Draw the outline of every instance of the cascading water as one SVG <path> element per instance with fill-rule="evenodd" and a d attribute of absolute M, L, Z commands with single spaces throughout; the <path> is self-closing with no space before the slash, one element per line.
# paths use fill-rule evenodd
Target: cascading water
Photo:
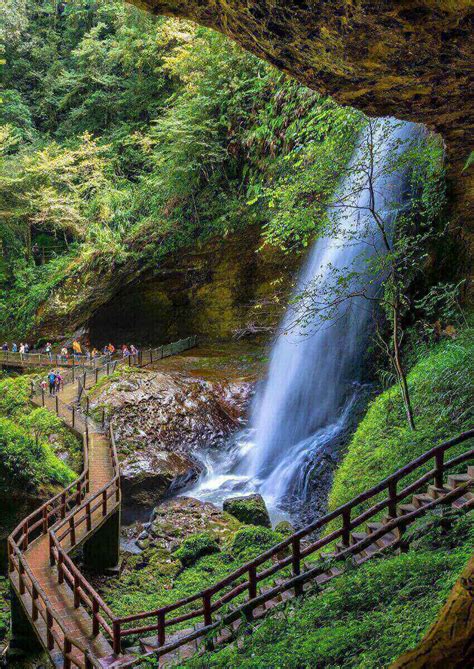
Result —
<path fill-rule="evenodd" d="M 219 503 L 227 497 L 258 491 L 263 495 L 274 519 L 306 498 L 309 484 L 314 484 L 315 466 L 347 429 L 352 409 L 359 393 L 373 310 L 371 299 L 380 288 L 381 277 L 370 281 L 367 266 L 376 255 L 384 254 L 382 235 L 368 208 L 372 194 L 375 211 L 382 212 L 385 221 L 392 222 L 407 201 L 408 161 L 399 160 L 396 169 L 390 168 L 393 158 L 404 154 L 407 145 L 420 136 L 419 126 L 390 119 L 370 123 L 370 137 L 363 133 L 350 164 L 348 174 L 338 188 L 337 203 L 328 212 L 333 235 L 317 239 L 299 278 L 293 302 L 289 307 L 272 348 L 267 378 L 252 407 L 249 429 L 235 438 L 225 453 L 207 457 L 205 474 L 190 495 Z M 321 307 L 325 295 L 337 293 L 341 277 L 350 273 L 351 278 L 347 293 L 358 293 L 364 282 L 364 296 L 342 300 L 329 308 Z M 373 193 L 370 188 L 366 159 L 368 141 L 374 149 L 371 160 Z"/>

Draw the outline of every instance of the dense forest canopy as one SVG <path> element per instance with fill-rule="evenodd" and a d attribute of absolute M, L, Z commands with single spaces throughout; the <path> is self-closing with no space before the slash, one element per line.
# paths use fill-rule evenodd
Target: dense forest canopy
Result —
<path fill-rule="evenodd" d="M 362 115 L 340 107 L 297 84 L 212 31 L 185 22 L 149 16 L 117 0 L 30 3 L 7 0 L 2 28 L 5 60 L 1 109 L 0 207 L 5 224 L 1 231 L 3 253 L 2 282 L 8 289 L 3 300 L 1 329 L 13 318 L 22 333 L 32 326 L 36 309 L 66 273 L 80 272 L 86 267 L 154 266 L 165 253 L 213 234 L 224 235 L 250 222 L 266 223 L 271 240 L 296 248 L 315 233 L 310 194 L 312 168 L 335 152 L 349 157 Z M 283 220 L 274 225 L 264 189 L 286 183 L 290 176 L 292 183 L 285 195 Z"/>

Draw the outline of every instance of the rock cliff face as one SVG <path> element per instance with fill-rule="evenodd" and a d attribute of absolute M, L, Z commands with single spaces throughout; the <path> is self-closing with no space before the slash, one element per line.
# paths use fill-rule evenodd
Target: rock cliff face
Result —
<path fill-rule="evenodd" d="M 356 107 L 373 116 L 392 115 L 401 119 L 421 122 L 440 133 L 446 141 L 450 174 L 453 179 L 454 213 L 471 242 L 474 235 L 472 228 L 474 169 L 462 171 L 473 144 L 474 97 L 469 92 L 472 81 L 473 44 L 472 33 L 474 4 L 469 0 L 282 0 L 128 0 L 154 13 L 183 17 L 222 32 L 256 55 L 287 72 L 311 88 L 330 95 L 340 103 Z"/>
<path fill-rule="evenodd" d="M 116 293 L 112 299 L 93 314 L 88 323 L 91 341 L 99 345 L 107 341 L 134 341 L 141 344 L 163 343 L 196 333 L 201 341 L 229 340 L 234 332 L 252 319 L 253 303 L 260 300 L 270 300 L 276 292 L 288 289 L 302 257 L 286 255 L 275 249 L 258 250 L 262 242 L 260 226 L 253 226 L 222 239 L 209 240 L 206 244 L 180 252 L 167 258 L 157 271 L 140 274 Z M 283 304 L 277 305 L 269 310 L 268 322 L 279 315 Z"/>
<path fill-rule="evenodd" d="M 92 411 L 105 407 L 115 434 L 121 466 L 122 487 L 125 505 L 151 507 L 168 494 L 181 488 L 196 478 L 201 470 L 197 449 L 210 444 L 216 445 L 224 441 L 240 425 L 239 420 L 245 409 L 252 387 L 249 382 L 234 383 L 214 382 L 185 376 L 181 374 L 136 370 L 125 370 L 122 374 L 113 376 L 100 383 L 90 396 Z"/>

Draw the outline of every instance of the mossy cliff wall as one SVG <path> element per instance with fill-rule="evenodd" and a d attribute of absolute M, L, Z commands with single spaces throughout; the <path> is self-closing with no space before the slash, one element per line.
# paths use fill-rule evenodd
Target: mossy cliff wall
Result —
<path fill-rule="evenodd" d="M 223 239 L 215 239 L 171 256 L 154 272 L 142 275 L 133 282 L 118 291 L 108 303 L 97 310 L 88 321 L 91 343 L 100 344 L 109 338 L 115 341 L 134 341 L 141 344 L 164 342 L 197 333 L 201 340 L 227 340 L 253 318 L 254 302 L 271 300 L 280 290 L 287 291 L 302 259 L 298 256 L 287 255 L 270 248 L 258 251 L 261 244 L 261 231 L 257 225 Z M 280 316 L 281 307 L 277 304 L 270 308 L 266 323 Z"/>
<path fill-rule="evenodd" d="M 373 116 L 393 115 L 398 118 L 423 123 L 440 133 L 446 141 L 449 172 L 453 185 L 453 215 L 469 242 L 473 244 L 474 168 L 462 171 L 473 145 L 474 97 L 469 95 L 473 47 L 472 33 L 474 6 L 472 0 L 294 0 L 144 0 L 128 0 L 154 13 L 184 17 L 222 32 L 256 55 L 287 72 L 311 88 L 334 97 L 339 103 L 354 106 Z"/>

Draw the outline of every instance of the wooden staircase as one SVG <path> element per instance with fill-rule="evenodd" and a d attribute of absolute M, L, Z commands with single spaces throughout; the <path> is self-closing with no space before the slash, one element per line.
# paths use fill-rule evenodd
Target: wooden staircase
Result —
<path fill-rule="evenodd" d="M 161 667 L 185 659 L 202 649 L 210 632 L 215 635 L 214 644 L 223 644 L 233 640 L 238 629 L 248 620 L 257 620 L 282 603 L 309 590 L 313 591 L 343 573 L 347 559 L 357 565 L 388 549 L 405 549 L 404 533 L 408 525 L 429 511 L 443 505 L 468 511 L 474 508 L 474 449 L 467 446 L 474 437 L 474 429 L 433 448 L 349 502 L 295 533 L 203 591 L 154 610 L 122 617 L 116 616 L 77 568 L 68 554 L 97 531 L 120 506 L 120 481 L 118 460 L 113 433 L 94 424 L 74 406 L 75 380 L 66 384 L 62 399 L 36 394 L 32 400 L 52 410 L 84 439 L 84 471 L 77 480 L 21 522 L 10 536 L 8 544 L 10 581 L 25 613 L 56 667 L 64 668 L 99 669 L 139 666 L 151 657 L 160 658 Z M 102 374 L 110 373 L 110 362 L 105 368 L 86 371 L 80 383 L 82 391 Z M 136 363 L 147 364 L 166 356 L 161 348 Z M 456 456 L 447 461 L 446 454 L 458 446 Z M 172 346 L 165 353 L 172 355 Z"/>

